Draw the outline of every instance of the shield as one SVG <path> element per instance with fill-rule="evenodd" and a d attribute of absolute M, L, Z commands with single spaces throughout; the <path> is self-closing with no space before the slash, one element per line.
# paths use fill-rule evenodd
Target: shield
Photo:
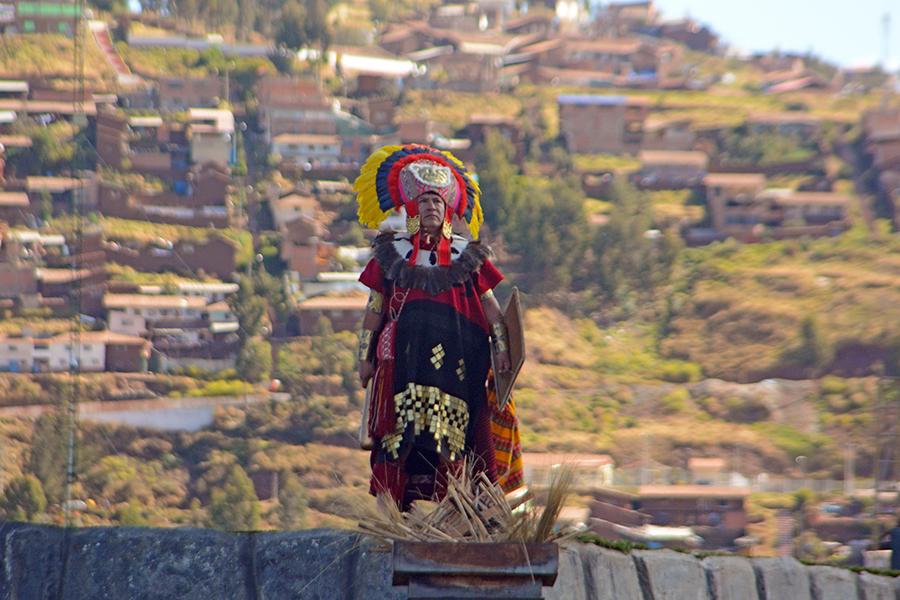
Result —
<path fill-rule="evenodd" d="M 505 325 L 506 323 L 511 369 L 506 372 L 500 372 L 494 367 L 494 378 L 499 409 L 503 410 L 508 402 L 516 379 L 525 361 L 524 329 L 518 289 L 514 287 L 511 295 L 503 312 Z M 496 364 L 495 352 L 492 345 L 491 356 L 492 366 Z"/>

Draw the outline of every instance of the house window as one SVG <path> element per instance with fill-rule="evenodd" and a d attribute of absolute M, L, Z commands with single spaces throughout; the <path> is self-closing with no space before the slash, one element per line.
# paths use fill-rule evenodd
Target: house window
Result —
<path fill-rule="evenodd" d="M 88 352 L 93 350 L 93 346 L 90 344 L 85 344 L 83 347 L 84 351 L 88 351 Z"/>
<path fill-rule="evenodd" d="M 23 24 L 23 31 L 27 33 L 34 32 L 36 31 L 36 29 L 34 21 L 29 20 L 25 20 Z"/>
<path fill-rule="evenodd" d="M 13 345 L 9 345 L 8 348 L 9 351 L 16 351 L 18 350 L 17 346 Z"/>

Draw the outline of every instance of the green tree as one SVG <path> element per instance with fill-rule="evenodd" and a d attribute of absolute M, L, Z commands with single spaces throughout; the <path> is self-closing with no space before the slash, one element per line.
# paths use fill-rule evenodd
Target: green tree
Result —
<path fill-rule="evenodd" d="M 146 480 L 144 467 L 147 465 L 127 455 L 107 455 L 87 468 L 84 478 L 84 483 L 89 491 L 114 503 L 126 502 L 133 499 L 143 502 L 151 502 L 154 496 L 153 491 Z"/>
<path fill-rule="evenodd" d="M 266 301 L 256 293 L 253 280 L 243 275 L 239 281 L 239 288 L 237 293 L 230 297 L 229 302 L 230 306 L 237 316 L 240 327 L 239 334 L 243 340 L 257 335 L 261 329 L 266 313 Z"/>
<path fill-rule="evenodd" d="M 233 464 L 229 469 L 221 488 L 212 490 L 211 501 L 209 511 L 209 525 L 215 528 L 233 531 L 249 531 L 257 529 L 260 524 L 260 506 L 252 482 L 244 470 L 239 464 Z"/>
<path fill-rule="evenodd" d="M 825 367 L 832 358 L 832 351 L 829 343 L 821 331 L 817 321 L 812 315 L 807 315 L 802 321 L 800 327 L 800 339 L 798 344 L 786 352 L 783 357 L 787 363 L 811 369 L 819 369 Z"/>
<path fill-rule="evenodd" d="M 648 197 L 627 183 L 618 180 L 614 183 L 611 198 L 614 205 L 608 223 L 596 232 L 592 245 L 595 263 L 592 275 L 600 292 L 609 299 L 622 301 L 630 294 L 652 294 L 657 287 L 668 280 L 681 246 L 677 233 L 673 231 L 663 233 L 653 229 L 652 207 Z"/>
<path fill-rule="evenodd" d="M 29 461 L 29 469 L 40 481 L 47 498 L 50 502 L 57 503 L 62 502 L 65 490 L 67 455 L 67 444 L 69 428 L 67 416 L 62 410 L 58 409 L 41 415 L 35 423 Z"/>
<path fill-rule="evenodd" d="M 483 199 L 482 204 L 486 223 L 493 229 L 498 230 L 507 223 L 508 213 L 515 200 L 518 171 L 512 161 L 515 154 L 512 144 L 498 132 L 488 129 L 484 142 L 476 151 L 475 163 L 480 188 Z"/>
<path fill-rule="evenodd" d="M 40 481 L 33 475 L 28 474 L 12 479 L 0 499 L 0 508 L 9 520 L 22 521 L 31 521 L 46 509 L 47 501 Z"/>
<path fill-rule="evenodd" d="M 281 17 L 276 29 L 275 38 L 276 45 L 282 46 L 294 50 L 304 47 L 309 41 L 307 34 L 306 22 L 307 18 L 305 6 L 296 0 L 290 0 L 284 4 L 281 13 Z"/>
<path fill-rule="evenodd" d="M 285 530 L 292 530 L 304 528 L 307 506 L 307 502 L 304 489 L 298 478 L 293 472 L 288 470 L 282 473 L 278 496 L 279 504 L 278 514 L 280 527 Z"/>
<path fill-rule="evenodd" d="M 324 51 L 330 43 L 330 33 L 327 20 L 328 4 L 325 0 L 306 0 L 306 4 L 305 8 L 306 16 L 304 23 L 304 29 L 306 37 L 308 40 L 318 43 L 320 49 Z"/>
<path fill-rule="evenodd" d="M 527 269 L 525 273 L 538 291 L 550 291 L 568 288 L 572 281 L 575 268 L 583 259 L 587 234 L 583 206 L 583 195 L 567 179 L 555 179 L 543 186 L 539 180 L 528 180 L 518 189 L 508 214 L 508 222 L 500 227 L 511 251 L 519 256 L 522 267 Z"/>
<path fill-rule="evenodd" d="M 253 383 L 264 381 L 269 377 L 272 365 L 271 354 L 271 344 L 259 338 L 248 338 L 244 342 L 237 358 L 235 366 L 238 375 L 241 379 Z"/>
<path fill-rule="evenodd" d="M 149 525 L 149 521 L 144 515 L 143 508 L 141 502 L 134 498 L 132 498 L 124 505 L 118 509 L 117 514 L 119 524 L 123 526 L 145 526 Z"/>

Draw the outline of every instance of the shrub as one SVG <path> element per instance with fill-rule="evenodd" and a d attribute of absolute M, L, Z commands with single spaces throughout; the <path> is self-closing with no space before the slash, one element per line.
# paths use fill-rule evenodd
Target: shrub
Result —
<path fill-rule="evenodd" d="M 208 382 L 201 387 L 188 391 L 187 395 L 191 397 L 218 396 L 238 396 L 252 393 L 254 390 L 254 386 L 247 382 L 236 380 L 217 380 Z"/>
<path fill-rule="evenodd" d="M 669 415 L 682 413 L 686 411 L 690 402 L 690 394 L 685 388 L 679 388 L 664 396 L 660 401 L 660 405 L 664 413 Z"/>
<path fill-rule="evenodd" d="M 683 361 L 670 360 L 663 363 L 660 368 L 659 377 L 662 380 L 674 383 L 684 383 L 697 381 L 701 379 L 702 373 L 700 366 L 694 363 Z"/>

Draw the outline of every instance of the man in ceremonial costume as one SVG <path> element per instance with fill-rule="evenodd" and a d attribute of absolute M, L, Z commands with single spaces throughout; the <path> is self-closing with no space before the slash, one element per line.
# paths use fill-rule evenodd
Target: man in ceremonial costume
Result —
<path fill-rule="evenodd" d="M 442 498 L 448 473 L 460 468 L 464 459 L 510 490 L 521 483 L 520 452 L 514 410 L 511 403 L 502 411 L 489 397 L 487 382 L 491 364 L 492 343 L 496 369 L 506 371 L 510 367 L 505 325 L 493 290 L 503 277 L 489 260 L 490 250 L 478 242 L 453 234 L 453 222 L 466 222 L 472 240 L 477 240 L 482 217 L 479 188 L 460 161 L 448 153 L 420 145 L 382 147 L 368 159 L 355 183 L 361 224 L 377 229 L 391 211 L 405 209 L 407 226 L 404 232 L 381 232 L 373 243 L 373 257 L 359 278 L 370 290 L 370 298 L 360 334 L 359 373 L 362 386 L 370 386 L 368 432 L 372 439 L 372 494 L 387 493 L 406 511 L 415 500 Z"/>

